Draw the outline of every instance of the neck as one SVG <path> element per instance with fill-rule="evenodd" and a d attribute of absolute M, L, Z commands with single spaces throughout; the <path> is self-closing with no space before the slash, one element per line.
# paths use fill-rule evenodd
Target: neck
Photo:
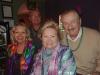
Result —
<path fill-rule="evenodd" d="M 23 46 L 27 43 L 19 43 L 18 46 Z"/>
<path fill-rule="evenodd" d="M 72 51 L 77 51 L 79 48 L 81 44 L 83 35 L 83 29 L 81 29 L 78 35 L 76 36 L 78 37 L 73 38 L 75 39 L 71 41 L 75 41 L 79 38 L 80 38 L 79 41 L 79 42 L 75 49 L 72 49 Z M 67 43 L 69 47 L 70 45 L 68 39 L 67 38 Z M 70 39 L 70 38 L 69 37 L 69 39 Z"/>
<path fill-rule="evenodd" d="M 81 37 L 82 33 L 83 33 L 83 29 L 80 28 L 80 29 L 77 34 L 73 35 L 69 35 L 69 39 L 70 38 L 75 41 L 76 40 Z"/>
<path fill-rule="evenodd" d="M 33 27 L 35 31 L 38 31 L 39 27 L 39 25 L 34 25 Z"/>
<path fill-rule="evenodd" d="M 26 45 L 26 43 L 22 43 L 18 44 L 17 48 L 17 52 L 18 54 L 22 54 Z"/>
<path fill-rule="evenodd" d="M 74 36 L 71 36 L 70 34 L 71 39 L 74 40 L 78 35 L 78 34 Z"/>

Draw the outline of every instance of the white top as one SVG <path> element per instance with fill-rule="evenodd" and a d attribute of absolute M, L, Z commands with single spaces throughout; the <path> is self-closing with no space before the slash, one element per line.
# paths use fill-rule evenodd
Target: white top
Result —
<path fill-rule="evenodd" d="M 74 42 L 75 42 L 81 37 L 82 33 L 82 28 L 80 28 L 79 32 L 76 38 L 74 39 L 71 38 L 70 35 L 67 35 L 68 39 Z"/>

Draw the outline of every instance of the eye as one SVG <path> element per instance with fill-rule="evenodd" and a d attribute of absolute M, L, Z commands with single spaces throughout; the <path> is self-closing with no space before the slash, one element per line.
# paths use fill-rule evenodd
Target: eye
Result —
<path fill-rule="evenodd" d="M 44 35 L 43 37 L 45 38 L 48 37 Z"/>
<path fill-rule="evenodd" d="M 55 35 L 51 35 L 51 37 L 55 37 Z"/>
<path fill-rule="evenodd" d="M 24 34 L 26 34 L 26 32 L 21 32 Z"/>
<path fill-rule="evenodd" d="M 64 26 L 68 26 L 70 24 L 66 23 L 63 23 Z"/>
<path fill-rule="evenodd" d="M 42 38 L 47 38 L 47 36 L 46 35 L 42 35 Z"/>
<path fill-rule="evenodd" d="M 16 33 L 20 33 L 18 32 L 13 32 Z"/>

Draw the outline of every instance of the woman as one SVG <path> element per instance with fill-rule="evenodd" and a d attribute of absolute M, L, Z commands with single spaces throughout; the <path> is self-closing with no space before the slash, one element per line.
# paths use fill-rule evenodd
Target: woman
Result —
<path fill-rule="evenodd" d="M 12 28 L 11 31 L 11 42 L 12 42 L 8 47 L 7 51 L 8 51 L 9 58 L 8 63 L 8 73 L 7 71 L 8 74 L 6 75 L 25 75 L 26 74 L 27 75 L 31 67 L 32 59 L 35 52 L 35 47 L 31 41 L 30 36 L 29 30 L 27 28 L 25 24 L 26 23 L 19 22 L 21 23 L 19 23 Z"/>
<path fill-rule="evenodd" d="M 58 24 L 57 24 L 53 21 L 49 21 L 45 23 L 41 30 L 40 35 L 40 36 L 42 40 L 42 44 L 43 46 L 39 53 L 37 54 L 35 58 L 35 62 L 33 66 L 33 73 L 32 71 L 31 75 L 76 75 L 76 66 L 75 61 L 73 57 L 72 53 L 69 47 L 62 45 L 61 46 L 59 39 L 60 41 L 60 38 Z"/>

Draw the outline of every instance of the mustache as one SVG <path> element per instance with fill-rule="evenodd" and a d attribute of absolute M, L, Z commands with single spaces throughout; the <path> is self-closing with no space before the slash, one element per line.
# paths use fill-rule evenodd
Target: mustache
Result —
<path fill-rule="evenodd" d="M 71 29 L 67 29 L 67 34 L 71 33 L 70 32 L 70 31 L 74 31 L 76 29 L 72 28 L 69 28 Z"/>
<path fill-rule="evenodd" d="M 71 31 L 75 29 L 76 28 L 72 28 L 68 29 L 68 31 Z"/>

